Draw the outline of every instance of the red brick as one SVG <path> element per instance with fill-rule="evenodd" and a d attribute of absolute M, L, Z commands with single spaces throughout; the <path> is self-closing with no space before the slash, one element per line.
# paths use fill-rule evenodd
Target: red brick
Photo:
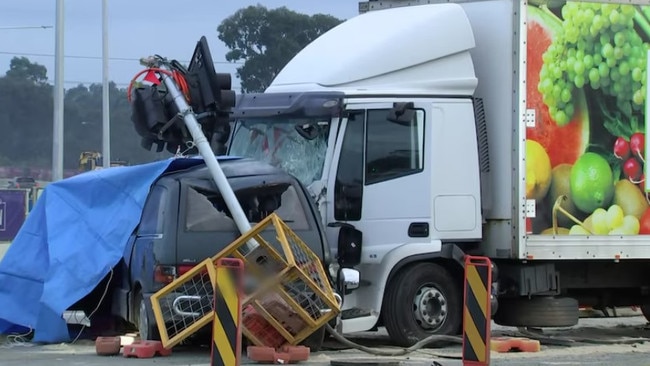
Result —
<path fill-rule="evenodd" d="M 540 352 L 540 343 L 538 340 L 534 340 L 525 338 L 513 337 L 491 337 L 491 350 L 496 352 L 503 353 L 516 350 L 522 352 Z"/>
<path fill-rule="evenodd" d="M 271 362 L 275 362 L 275 349 L 270 347 L 258 346 L 248 346 L 247 349 L 247 357 L 251 360 L 257 362 L 266 363 Z"/>
<path fill-rule="evenodd" d="M 110 356 L 119 354 L 121 346 L 121 342 L 120 337 L 97 337 L 95 342 L 96 354 L 103 356 Z"/>
<path fill-rule="evenodd" d="M 247 349 L 247 357 L 251 360 L 260 363 L 274 363 L 279 364 L 294 363 L 308 360 L 310 355 L 310 348 L 303 346 L 284 346 L 277 350 L 271 347 L 257 346 L 249 346 Z"/>
<path fill-rule="evenodd" d="M 287 364 L 291 362 L 291 354 L 286 352 L 276 352 L 274 358 L 273 362 L 276 364 Z"/>
<path fill-rule="evenodd" d="M 171 349 L 167 349 L 163 347 L 161 342 L 157 341 L 135 341 L 130 345 L 124 346 L 123 353 L 124 357 L 151 358 L 156 355 L 163 356 L 168 356 L 172 353 Z"/>
<path fill-rule="evenodd" d="M 285 352 L 289 354 L 289 361 L 292 363 L 309 360 L 310 354 L 310 348 L 305 346 L 292 346 L 286 345 L 281 348 L 281 352 Z"/>

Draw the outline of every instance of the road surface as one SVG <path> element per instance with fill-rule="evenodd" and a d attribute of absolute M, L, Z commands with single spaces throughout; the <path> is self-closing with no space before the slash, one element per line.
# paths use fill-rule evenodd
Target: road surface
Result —
<path fill-rule="evenodd" d="M 61 344 L 41 346 L 17 342 L 13 339 L 1 338 L 0 343 L 0 365 L 5 366 L 71 366 L 82 365 L 86 366 L 161 365 L 175 366 L 196 365 L 209 366 L 209 348 L 175 348 L 171 357 L 147 359 L 133 359 L 125 360 L 122 356 L 104 357 L 96 356 L 93 342 L 84 340 L 73 344 Z M 602 365 L 649 366 L 650 342 L 648 343 L 600 345 L 579 345 L 568 347 L 542 345 L 542 351 L 535 353 L 491 353 L 492 365 L 561 365 L 565 366 L 578 365 Z M 338 365 L 347 361 L 351 366 L 376 365 L 432 366 L 434 360 L 443 366 L 461 366 L 462 361 L 437 357 L 441 355 L 446 356 L 456 356 L 460 354 L 460 346 L 451 346 L 442 348 L 428 348 L 403 357 L 377 358 L 355 350 L 330 350 L 313 354 L 310 360 L 301 364 L 312 366 L 329 365 L 332 360 Z M 549 333 L 556 336 L 573 337 L 588 337 L 592 339 L 610 340 L 650 337 L 650 333 L 642 316 L 629 317 L 592 319 L 582 319 L 577 327 L 566 330 L 556 330 Z M 383 330 L 375 333 L 360 334 L 350 338 L 354 341 L 375 348 L 387 349 L 388 339 Z M 506 334 L 514 329 L 495 326 L 494 331 L 495 336 Z M 254 364 L 244 358 L 241 365 Z"/>

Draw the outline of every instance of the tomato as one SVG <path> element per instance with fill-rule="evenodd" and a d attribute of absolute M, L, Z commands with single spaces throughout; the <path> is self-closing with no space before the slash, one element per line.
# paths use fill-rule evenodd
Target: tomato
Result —
<path fill-rule="evenodd" d="M 645 235 L 650 234 L 650 208 L 645 211 L 640 220 L 640 230 L 639 234 L 641 235 Z"/>

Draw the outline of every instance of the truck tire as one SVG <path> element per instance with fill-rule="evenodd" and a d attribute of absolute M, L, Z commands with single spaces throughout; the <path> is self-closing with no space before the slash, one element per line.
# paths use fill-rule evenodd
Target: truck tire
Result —
<path fill-rule="evenodd" d="M 579 316 L 579 308 L 578 301 L 572 298 L 543 296 L 545 297 L 519 298 L 507 298 L 499 299 L 499 308 L 494 317 L 494 321 L 498 324 L 504 326 L 527 327 L 536 327 L 540 328 L 549 327 L 570 327 L 578 324 Z"/>
<path fill-rule="evenodd" d="M 146 340 L 159 341 L 160 337 L 155 320 L 148 316 L 146 305 L 143 297 L 141 293 L 137 293 L 135 297 L 134 308 L 135 321 L 134 325 L 138 328 L 138 332 L 141 340 Z"/>
<path fill-rule="evenodd" d="M 641 311 L 643 315 L 648 322 L 650 322 L 650 305 L 642 305 L 640 308 Z"/>
<path fill-rule="evenodd" d="M 459 333 L 462 325 L 462 292 L 458 281 L 442 266 L 432 263 L 419 263 L 401 270 L 389 283 L 385 296 L 382 313 L 384 324 L 393 342 L 402 347 L 408 347 L 433 334 L 446 335 L 455 335 Z"/>
<path fill-rule="evenodd" d="M 323 326 L 317 330 L 301 342 L 299 343 L 302 345 L 310 348 L 310 351 L 313 353 L 319 352 L 322 348 L 327 332 L 325 326 Z"/>

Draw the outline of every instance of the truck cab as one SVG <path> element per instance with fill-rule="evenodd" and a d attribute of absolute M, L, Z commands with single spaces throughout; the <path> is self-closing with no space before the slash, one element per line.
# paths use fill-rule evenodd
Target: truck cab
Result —
<path fill-rule="evenodd" d="M 384 324 L 397 344 L 411 344 L 429 334 L 457 334 L 462 328 L 462 263 L 465 253 L 477 249 L 483 236 L 483 211 L 486 207 L 481 194 L 482 183 L 488 170 L 487 141 L 480 133 L 485 129 L 481 99 L 475 98 L 477 79 L 471 52 L 476 43 L 465 11 L 458 4 L 442 4 L 423 11 L 413 6 L 365 14 L 351 19 L 320 37 L 301 51 L 280 73 L 264 93 L 240 95 L 233 115 L 234 125 L 228 151 L 230 155 L 245 156 L 271 164 L 297 177 L 309 190 L 325 224 L 328 242 L 339 244 L 333 252 L 341 269 L 354 268 L 360 272 L 360 287 L 344 290 L 342 333 L 365 331 Z M 384 27 L 398 19 L 402 26 Z"/>
<path fill-rule="evenodd" d="M 643 54 L 650 44 L 646 18 L 650 7 L 640 1 L 627 2 L 466 0 L 373 0 L 360 3 L 361 14 L 328 31 L 299 52 L 281 71 L 263 93 L 240 95 L 235 112 L 229 153 L 268 162 L 299 178 L 308 188 L 320 212 L 330 242 L 336 242 L 337 278 L 343 293 L 342 332 L 347 333 L 371 330 L 383 324 L 396 344 L 407 347 L 431 334 L 458 334 L 462 325 L 463 257 L 470 254 L 489 257 L 494 267 L 490 292 L 494 319 L 500 325 L 528 327 L 569 327 L 578 323 L 580 305 L 601 308 L 650 304 L 650 247 L 648 223 L 650 216 L 650 184 L 639 171 L 620 167 L 641 165 L 650 152 L 644 134 L 648 127 L 650 91 L 634 78 L 646 80 L 650 57 L 637 59 L 636 75 L 631 75 L 623 48 L 618 49 L 618 59 L 603 60 L 598 50 L 621 45 L 611 38 L 613 26 L 592 26 L 587 35 L 576 31 L 574 19 L 618 16 L 634 43 L 626 46 Z M 573 53 L 589 55 L 592 69 L 567 68 Z M 347 269 L 359 270 L 359 288 L 344 286 Z M 624 94 L 600 86 L 600 69 L 608 83 L 615 79 Z M 592 36 L 601 40 L 594 51 L 579 48 L 592 42 Z M 621 153 L 620 147 L 634 149 L 636 153 Z"/>

